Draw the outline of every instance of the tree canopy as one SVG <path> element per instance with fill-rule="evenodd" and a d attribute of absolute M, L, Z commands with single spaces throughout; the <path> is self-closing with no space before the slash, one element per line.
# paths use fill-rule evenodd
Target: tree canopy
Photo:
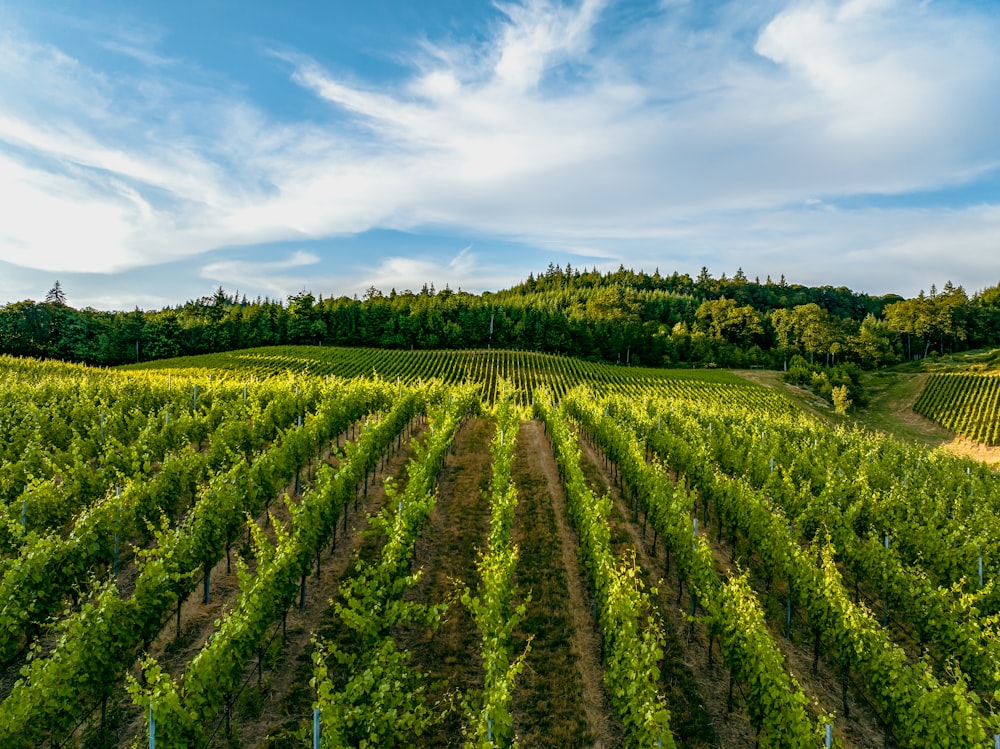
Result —
<path fill-rule="evenodd" d="M 248 299 L 220 288 L 212 295 L 156 311 L 107 312 L 69 307 L 58 280 L 41 303 L 25 300 L 0 307 L 0 352 L 109 365 L 133 361 L 277 344 L 350 345 L 396 348 L 511 348 L 565 353 L 594 360 L 661 366 L 711 365 L 784 367 L 796 354 L 815 365 L 849 363 L 871 368 L 930 354 L 1000 343 L 1000 285 L 972 296 L 950 283 L 909 300 L 896 295 L 874 297 L 842 287 L 809 287 L 780 282 L 748 280 L 742 271 L 715 279 L 705 267 L 698 276 L 637 272 L 623 267 L 608 273 L 551 264 L 546 270 L 507 290 L 477 294 L 424 284 L 418 292 L 369 288 L 361 298 L 316 296 L 306 289 L 283 300 Z"/>

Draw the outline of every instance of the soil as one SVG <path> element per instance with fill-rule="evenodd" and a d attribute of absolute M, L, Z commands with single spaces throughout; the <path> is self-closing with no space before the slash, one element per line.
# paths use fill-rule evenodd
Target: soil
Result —
<path fill-rule="evenodd" d="M 516 735 L 522 746 L 620 747 L 621 734 L 610 713 L 604 690 L 599 641 L 592 613 L 592 603 L 576 554 L 577 538 L 567 521 L 564 496 L 553 454 L 541 422 L 528 421 L 521 424 L 512 473 L 519 499 L 512 536 L 521 551 L 516 578 L 519 591 L 532 596 L 525 617 L 515 634 L 515 652 L 521 652 L 531 638 L 530 649 L 514 693 L 513 708 Z"/>
<path fill-rule="evenodd" d="M 435 504 L 427 523 L 415 545 L 415 569 L 422 569 L 421 580 L 404 595 L 404 599 L 430 604 L 448 602 L 448 609 L 440 625 L 433 632 L 423 628 L 402 628 L 394 635 L 399 649 L 410 651 L 412 664 L 431 678 L 428 701 L 436 704 L 441 718 L 420 741 L 427 746 L 446 747 L 461 746 L 463 742 L 462 696 L 483 689 L 480 633 L 468 610 L 458 598 L 465 589 L 476 590 L 479 583 L 477 564 L 480 549 L 485 549 L 490 518 L 489 487 L 492 459 L 489 445 L 496 427 L 493 421 L 473 417 L 459 431 L 439 476 Z"/>

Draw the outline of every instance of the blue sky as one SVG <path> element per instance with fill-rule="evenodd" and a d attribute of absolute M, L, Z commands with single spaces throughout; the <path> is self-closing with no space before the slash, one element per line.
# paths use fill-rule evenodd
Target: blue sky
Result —
<path fill-rule="evenodd" d="M 436 285 L 478 291 L 509 286 L 552 262 L 605 269 L 626 268 L 755 276 L 908 295 L 950 279 L 971 292 L 1000 283 L 1000 13 L 995 0 L 985 2 L 877 0 L 708 1 L 440 2 L 69 2 L 0 0 L 0 303 L 42 296 L 58 278 L 74 306 L 106 309 L 157 308 L 208 294 L 217 288 L 280 299 L 304 289 L 326 296 Z"/>

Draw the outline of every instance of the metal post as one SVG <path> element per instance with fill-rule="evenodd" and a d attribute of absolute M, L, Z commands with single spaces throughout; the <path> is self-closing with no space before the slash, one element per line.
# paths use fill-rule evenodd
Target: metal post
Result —
<path fill-rule="evenodd" d="M 156 729 L 155 718 L 153 712 L 152 699 L 149 705 L 149 732 L 148 736 L 149 742 L 149 749 L 155 749 L 156 743 Z"/>
<path fill-rule="evenodd" d="M 313 713 L 313 740 L 312 745 L 313 749 L 320 749 L 321 741 L 321 731 L 320 712 L 320 708 L 316 707 Z"/>

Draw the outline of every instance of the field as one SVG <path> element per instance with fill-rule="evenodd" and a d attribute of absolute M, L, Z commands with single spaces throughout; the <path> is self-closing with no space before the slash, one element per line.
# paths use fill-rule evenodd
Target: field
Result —
<path fill-rule="evenodd" d="M 941 373 L 931 375 L 913 406 L 915 411 L 940 424 L 951 431 L 979 443 L 990 446 L 1000 445 L 1000 374 Z"/>
<path fill-rule="evenodd" d="M 377 377 L 387 381 L 413 385 L 432 378 L 445 384 L 481 383 L 483 399 L 491 403 L 496 399 L 499 383 L 504 382 L 515 391 L 519 402 L 530 404 L 534 391 L 543 386 L 558 398 L 574 386 L 585 383 L 602 392 L 640 393 L 653 386 L 678 389 L 710 387 L 714 385 L 739 386 L 743 381 L 725 370 L 650 369 L 598 363 L 544 353 L 501 350 L 449 351 L 438 350 L 388 351 L 383 349 L 295 346 L 289 347 L 267 347 L 217 354 L 160 361 L 123 368 L 160 370 L 191 368 L 233 373 L 242 379 L 251 374 L 264 377 L 286 372 L 341 377 Z"/>
<path fill-rule="evenodd" d="M 237 352 L 114 371 L 0 358 L 0 495 L 4 520 L 0 525 L 0 747 L 68 746 L 255 747 L 363 746 L 819 747 L 829 735 L 833 746 L 987 747 L 999 731 L 1000 476 L 982 465 L 866 431 L 825 424 L 770 390 L 720 371 L 640 370 L 518 352 L 427 352 L 296 348 Z"/>

